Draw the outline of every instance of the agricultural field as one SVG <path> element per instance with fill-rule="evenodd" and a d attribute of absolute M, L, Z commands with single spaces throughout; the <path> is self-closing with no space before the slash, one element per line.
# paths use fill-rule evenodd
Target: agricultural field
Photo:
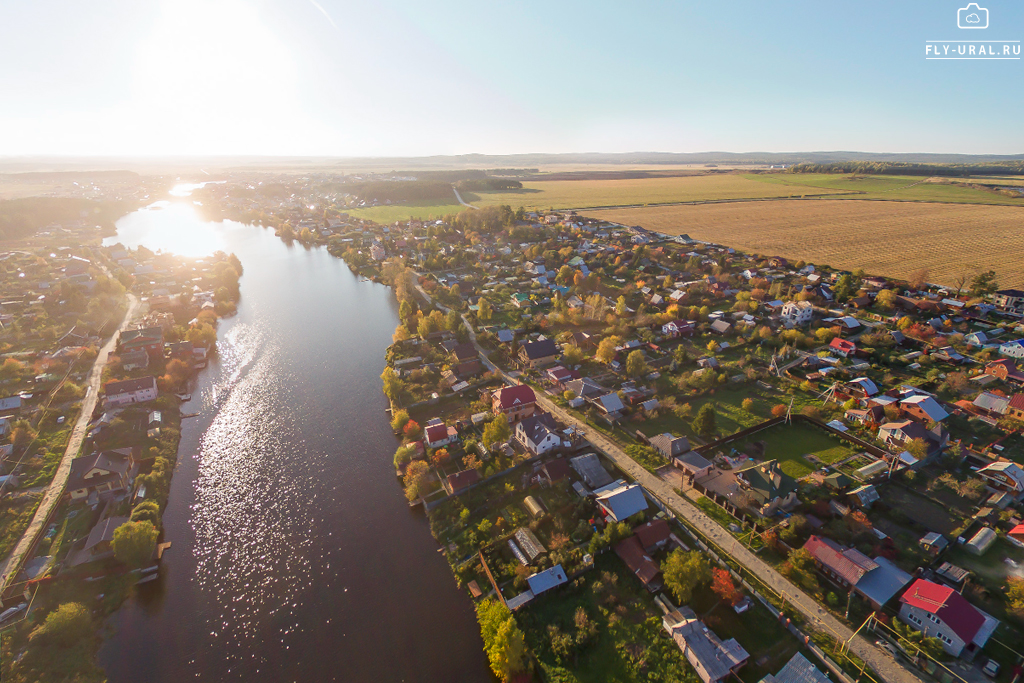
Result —
<path fill-rule="evenodd" d="M 894 201 L 944 202 L 955 203 L 990 204 L 1024 206 L 1024 197 L 1011 192 L 1003 193 L 983 188 L 979 185 L 971 186 L 974 181 L 968 179 L 913 176 L 871 176 L 840 174 L 771 173 L 767 174 L 750 174 L 745 177 L 762 183 L 799 189 L 808 194 L 813 194 L 808 189 L 824 192 L 841 192 L 848 199 L 876 199 Z M 976 182 L 988 185 L 1020 185 L 1022 181 L 1013 179 L 980 180 Z"/>
<path fill-rule="evenodd" d="M 1020 269 L 1019 254 L 1024 252 L 1024 209 L 1006 206 L 984 206 L 965 204 L 821 200 L 792 200 L 767 202 L 744 202 L 588 211 L 588 216 L 671 234 L 686 234 L 695 239 L 717 242 L 753 253 L 776 255 L 851 270 L 861 268 L 869 273 L 904 279 L 917 269 L 928 269 L 929 281 L 949 286 L 965 270 L 971 275 L 979 268 L 996 270 L 1001 287 L 1024 287 L 1024 270 Z"/>
<path fill-rule="evenodd" d="M 527 209 L 545 209 L 635 206 L 684 202 L 795 197 L 806 195 L 830 195 L 844 190 L 801 187 L 760 182 L 747 175 L 731 174 L 629 179 L 607 179 L 526 181 L 522 190 L 472 193 L 463 197 L 467 202 L 480 206 L 507 204 L 515 207 L 522 206 Z"/>
<path fill-rule="evenodd" d="M 411 218 L 422 220 L 439 219 L 447 215 L 458 213 L 466 208 L 457 203 L 453 192 L 451 202 L 401 204 L 352 209 L 345 209 L 346 213 L 358 218 L 371 220 L 384 224 L 388 224 L 398 221 L 407 221 Z"/>

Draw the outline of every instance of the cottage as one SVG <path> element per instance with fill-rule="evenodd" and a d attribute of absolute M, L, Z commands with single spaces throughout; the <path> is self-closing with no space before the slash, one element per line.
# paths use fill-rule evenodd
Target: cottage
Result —
<path fill-rule="evenodd" d="M 121 366 L 124 371 L 129 372 L 138 369 L 144 369 L 148 368 L 150 357 L 148 353 L 143 349 L 126 350 L 119 355 Z"/>
<path fill-rule="evenodd" d="M 107 382 L 104 386 L 104 392 L 107 404 L 114 406 L 121 406 L 155 400 L 158 395 L 156 379 L 152 376 L 141 378 Z"/>
<path fill-rule="evenodd" d="M 445 487 L 448 493 L 453 495 L 465 490 L 480 480 L 480 475 L 478 470 L 474 468 L 470 468 L 450 475 L 446 478 Z"/>
<path fill-rule="evenodd" d="M 632 530 L 646 553 L 652 553 L 666 546 L 670 540 L 671 534 L 671 529 L 666 519 L 659 519 L 637 526 Z"/>
<path fill-rule="evenodd" d="M 695 451 L 691 450 L 673 458 L 673 465 L 684 472 L 685 475 L 690 481 L 702 478 L 710 474 L 713 469 L 712 463 Z"/>
<path fill-rule="evenodd" d="M 72 501 L 84 500 L 94 493 L 101 495 L 123 492 L 129 489 L 138 471 L 131 448 L 125 448 L 99 452 L 73 459 L 66 489 Z"/>
<path fill-rule="evenodd" d="M 637 513 L 647 509 L 648 505 L 643 488 L 638 484 L 626 484 L 621 480 L 594 492 L 597 496 L 597 503 L 607 518 L 616 522 L 622 521 Z"/>
<path fill-rule="evenodd" d="M 495 415 L 505 414 L 511 423 L 517 422 L 534 414 L 536 407 L 536 396 L 534 391 L 529 385 L 520 385 L 503 387 L 492 394 L 492 411 Z"/>
<path fill-rule="evenodd" d="M 996 292 L 993 297 L 993 302 L 996 306 L 1005 311 L 1019 314 L 1024 313 L 1024 291 L 1015 289 L 1004 289 Z"/>
<path fill-rule="evenodd" d="M 524 448 L 534 455 L 541 455 L 563 445 L 558 423 L 554 419 L 549 413 L 538 413 L 517 423 L 515 430 L 515 437 Z"/>
<path fill-rule="evenodd" d="M 930 637 L 934 637 L 940 640 L 945 651 L 952 656 L 972 659 L 985 645 L 999 623 L 996 619 L 975 607 L 951 587 L 943 586 L 924 579 L 917 579 L 901 598 L 900 621 Z"/>
<path fill-rule="evenodd" d="M 902 414 L 909 418 L 923 423 L 940 422 L 950 416 L 933 397 L 924 395 L 916 395 L 902 400 L 899 405 Z"/>
<path fill-rule="evenodd" d="M 776 675 L 768 674 L 759 683 L 831 683 L 831 679 L 819 670 L 798 651 Z"/>
<path fill-rule="evenodd" d="M 935 532 L 931 532 L 923 536 L 919 541 L 919 546 L 928 554 L 933 557 L 938 556 L 948 545 L 948 540 L 941 534 Z"/>
<path fill-rule="evenodd" d="M 684 320 L 675 320 L 661 326 L 662 334 L 670 338 L 677 338 L 683 336 L 689 336 L 693 334 L 694 328 L 693 322 Z"/>
<path fill-rule="evenodd" d="M 833 355 L 847 358 L 856 351 L 856 345 L 852 342 L 837 337 L 832 340 L 829 345 L 829 350 Z"/>
<path fill-rule="evenodd" d="M 813 306 L 810 302 L 804 301 L 788 302 L 783 305 L 780 313 L 783 324 L 788 328 L 809 324 L 813 318 Z"/>
<path fill-rule="evenodd" d="M 559 354 L 559 350 L 556 344 L 553 340 L 548 339 L 539 341 L 525 343 L 520 346 L 519 355 L 520 361 L 525 365 L 532 368 L 542 367 L 555 362 Z"/>
<path fill-rule="evenodd" d="M 563 584 L 567 583 L 568 579 L 560 563 L 548 569 L 527 577 L 526 581 L 533 596 L 536 596 Z"/>
<path fill-rule="evenodd" d="M 664 433 L 650 438 L 649 442 L 652 448 L 667 459 L 672 459 L 690 450 L 690 445 L 687 437 L 677 437 L 669 433 Z"/>
<path fill-rule="evenodd" d="M 748 660 L 750 656 L 737 641 L 731 638 L 724 642 L 711 630 L 699 620 L 690 608 L 684 607 L 665 615 L 662 625 L 674 640 L 703 683 L 719 683 L 734 677 Z"/>
<path fill-rule="evenodd" d="M 633 573 L 650 592 L 654 592 L 662 588 L 660 566 L 646 553 L 642 543 L 637 536 L 633 535 L 615 545 L 614 551 Z"/>
<path fill-rule="evenodd" d="M 772 460 L 749 466 L 736 472 L 737 479 L 751 497 L 754 504 L 761 515 L 767 516 L 782 508 L 787 508 L 797 502 L 797 492 L 798 486 L 796 480 L 784 473 L 776 460 Z"/>
<path fill-rule="evenodd" d="M 1024 372 L 1018 369 L 1014 361 L 1006 359 L 990 362 L 985 369 L 985 374 L 1001 380 L 1020 384 L 1024 383 Z"/>
<path fill-rule="evenodd" d="M 611 484 L 613 480 L 601 463 L 598 456 L 593 453 L 589 453 L 575 457 L 570 460 L 570 465 L 580 476 L 591 489 L 599 489 Z"/>
<path fill-rule="evenodd" d="M 437 417 L 428 422 L 424 430 L 424 439 L 425 445 L 429 448 L 440 448 L 450 444 L 457 440 L 457 430 L 453 427 L 449 427 Z"/>
<path fill-rule="evenodd" d="M 119 335 L 118 348 L 121 353 L 134 350 L 141 350 L 152 356 L 161 356 L 163 352 L 163 329 L 158 326 L 126 330 Z"/>
<path fill-rule="evenodd" d="M 1024 339 L 1015 340 L 1006 342 L 1000 345 L 999 351 L 1002 355 L 1017 359 L 1024 358 Z"/>
<path fill-rule="evenodd" d="M 874 609 L 879 609 L 897 594 L 911 581 L 912 577 L 883 557 L 870 558 L 853 548 L 846 548 L 828 538 L 812 535 L 803 547 L 813 558 L 818 569 L 840 588 L 853 591 L 871 603 Z"/>
<path fill-rule="evenodd" d="M 712 323 L 710 328 L 712 332 L 721 335 L 727 335 L 732 329 L 732 325 L 725 320 L 719 319 Z"/>
<path fill-rule="evenodd" d="M 996 461 L 978 470 L 978 475 L 982 477 L 988 486 L 996 490 L 1006 492 L 1018 499 L 1024 495 L 1024 469 L 1015 463 L 1007 461 Z"/>

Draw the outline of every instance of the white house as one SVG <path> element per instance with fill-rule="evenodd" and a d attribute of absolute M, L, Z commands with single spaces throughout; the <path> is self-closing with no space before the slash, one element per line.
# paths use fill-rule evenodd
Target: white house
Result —
<path fill-rule="evenodd" d="M 1024 358 L 1024 339 L 1019 339 L 1001 344 L 999 348 L 1000 354 L 1010 357 L 1019 359 Z"/>
<path fill-rule="evenodd" d="M 109 405 L 119 406 L 150 401 L 157 398 L 158 392 L 156 379 L 152 376 L 141 378 L 108 382 L 104 387 L 105 398 Z"/>
<path fill-rule="evenodd" d="M 562 438 L 559 429 L 559 425 L 549 413 L 540 413 L 524 419 L 517 424 L 515 430 L 515 437 L 529 452 L 535 455 L 541 455 L 562 446 Z"/>
<path fill-rule="evenodd" d="M 809 324 L 813 317 L 813 306 L 810 302 L 804 301 L 795 302 L 791 301 L 784 304 L 781 311 L 781 318 L 786 327 L 792 327 Z"/>
<path fill-rule="evenodd" d="M 933 637 L 940 640 L 945 651 L 952 656 L 972 659 L 985 645 L 999 624 L 997 620 L 969 603 L 964 597 L 951 587 L 941 585 L 919 578 L 901 597 L 900 620 L 929 637 Z"/>

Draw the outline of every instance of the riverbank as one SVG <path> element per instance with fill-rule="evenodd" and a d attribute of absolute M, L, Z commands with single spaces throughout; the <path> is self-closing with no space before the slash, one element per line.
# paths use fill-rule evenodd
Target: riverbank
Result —
<path fill-rule="evenodd" d="M 234 313 L 240 297 L 241 264 L 235 256 L 220 255 L 198 261 L 113 245 L 99 252 L 115 278 L 129 286 L 131 303 L 122 325 L 98 358 L 90 394 L 53 487 L 52 499 L 62 501 L 45 521 L 50 530 L 34 554 L 45 563 L 30 562 L 31 574 L 22 586 L 30 602 L 24 618 L 12 626 L 3 642 L 3 678 L 12 681 L 61 680 L 103 681 L 107 678 L 96 663 L 103 622 L 136 592 L 136 585 L 159 578 L 159 559 L 171 544 L 161 544 L 162 520 L 178 455 L 181 425 L 180 392 L 187 392 L 197 376 L 217 354 L 216 330 L 220 317 Z M 176 280 L 191 283 L 177 292 L 170 290 Z M 101 379 L 104 399 L 97 406 Z M 95 478 L 82 477 L 89 471 L 101 473 Z M 141 299 L 145 308 L 136 310 Z"/>

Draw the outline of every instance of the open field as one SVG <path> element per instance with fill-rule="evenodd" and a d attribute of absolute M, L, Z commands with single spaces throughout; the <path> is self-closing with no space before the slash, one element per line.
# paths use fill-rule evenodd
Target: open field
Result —
<path fill-rule="evenodd" d="M 841 174 L 772 173 L 768 174 L 751 174 L 744 176 L 761 183 L 799 189 L 808 194 L 819 192 L 833 192 L 856 193 L 845 197 L 853 199 L 882 199 L 896 201 L 913 201 L 1013 205 L 1024 205 L 1024 197 L 1006 195 L 995 191 L 967 186 L 971 179 L 931 178 L 919 176 L 869 176 Z M 1020 181 L 1003 179 L 1002 183 L 979 179 L 978 183 L 1019 185 Z"/>
<path fill-rule="evenodd" d="M 949 285 L 960 271 L 993 268 L 998 274 L 1001 287 L 1024 287 L 1024 270 L 1020 269 L 1019 254 L 1024 253 L 1024 210 L 1016 207 L 868 201 L 815 200 L 786 200 L 622 209 L 586 212 L 590 216 L 670 234 L 687 234 L 695 239 L 712 241 L 754 253 L 782 256 L 850 270 L 862 268 L 868 273 L 905 278 L 919 268 L 928 268 L 930 281 Z"/>
<path fill-rule="evenodd" d="M 522 190 L 502 192 L 480 192 L 464 199 L 479 206 L 506 204 L 516 207 L 521 206 L 530 209 L 607 207 L 681 202 L 753 199 L 800 196 L 810 194 L 832 194 L 844 190 L 810 188 L 760 182 L 739 174 L 716 174 L 710 175 L 611 180 L 576 180 L 526 181 Z"/>
<path fill-rule="evenodd" d="M 453 193 L 451 202 L 404 204 L 353 209 L 345 209 L 346 213 L 359 218 L 367 219 L 386 224 L 398 221 L 407 221 L 411 217 L 422 220 L 439 219 L 445 216 L 458 213 L 466 208 L 457 203 Z"/>
<path fill-rule="evenodd" d="M 823 464 L 832 464 L 852 455 L 857 452 L 845 443 L 821 430 L 798 423 L 786 425 L 779 425 L 753 435 L 749 438 L 732 445 L 737 451 L 745 451 L 747 445 L 758 442 L 765 445 L 764 460 L 777 460 L 786 474 L 796 478 L 806 476 Z M 821 464 L 807 460 L 806 455 L 813 455 Z"/>

